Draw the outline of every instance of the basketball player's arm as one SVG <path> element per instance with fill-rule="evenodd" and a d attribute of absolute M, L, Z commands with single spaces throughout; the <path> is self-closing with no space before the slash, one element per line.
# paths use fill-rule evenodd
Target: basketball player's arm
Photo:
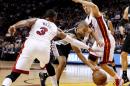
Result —
<path fill-rule="evenodd" d="M 95 40 L 98 46 L 99 45 L 101 48 L 103 45 L 103 43 L 98 39 L 98 35 L 97 34 L 94 30 L 94 29 L 91 28 L 91 33 L 90 33 L 93 37 Z"/>
<path fill-rule="evenodd" d="M 91 48 L 82 42 L 77 40 L 73 38 L 68 35 L 66 35 L 63 31 L 59 29 L 57 34 L 57 38 L 58 37 L 65 41 L 69 43 L 71 43 L 71 45 L 76 46 L 83 49 L 87 49 L 89 52 L 91 49 Z"/>
<path fill-rule="evenodd" d="M 34 24 L 37 19 L 38 18 L 32 18 L 30 19 L 22 20 L 11 26 L 14 26 L 16 28 L 25 27 L 29 27 L 29 28 Z"/>
<path fill-rule="evenodd" d="M 100 17 L 102 15 L 100 11 L 99 10 L 98 6 L 91 2 L 83 0 L 71 0 L 77 3 L 81 3 L 83 6 L 91 7 L 93 14 L 94 17 Z"/>
<path fill-rule="evenodd" d="M 112 23 L 109 19 L 108 21 L 108 26 L 110 30 L 112 35 L 114 35 L 114 28 Z"/>
<path fill-rule="evenodd" d="M 122 35 L 124 35 L 125 29 L 124 30 L 124 26 L 128 21 L 128 11 L 129 7 L 126 7 L 123 14 L 123 18 L 121 20 L 119 24 L 120 24 L 120 25 L 119 29 Z"/>
<path fill-rule="evenodd" d="M 73 46 L 71 45 L 72 48 L 75 52 L 79 58 L 84 64 L 89 66 L 92 70 L 98 70 L 98 67 L 95 66 L 90 63 L 85 57 L 81 51 L 80 48 L 79 48 L 75 46 Z"/>
<path fill-rule="evenodd" d="M 30 19 L 22 20 L 13 25 L 9 27 L 8 32 L 13 35 L 15 34 L 13 33 L 15 33 L 17 28 L 26 27 L 32 28 L 30 27 L 35 23 L 36 19 L 37 18 L 32 18 Z"/>
<path fill-rule="evenodd" d="M 123 18 L 123 19 L 128 20 L 128 13 L 129 7 L 126 7 L 124 11 Z"/>

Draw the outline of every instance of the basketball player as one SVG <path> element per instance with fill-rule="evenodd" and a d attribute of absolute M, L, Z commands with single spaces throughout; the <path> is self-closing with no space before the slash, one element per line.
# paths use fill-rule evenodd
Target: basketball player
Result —
<path fill-rule="evenodd" d="M 15 64 L 10 75 L 7 76 L 4 80 L 2 84 L 2 86 L 9 86 L 19 77 L 21 73 L 25 74 L 29 74 L 29 72 L 31 65 L 32 64 L 34 59 L 37 58 L 40 62 L 40 67 L 43 67 L 49 62 L 50 58 L 50 43 L 52 39 L 56 36 L 57 36 L 66 41 L 70 43 L 71 41 L 72 45 L 73 45 L 77 46 L 81 48 L 84 48 L 89 49 L 89 47 L 83 43 L 79 41 L 74 39 L 67 35 L 61 30 L 57 28 L 57 26 L 53 23 L 56 19 L 57 13 L 53 10 L 48 10 L 45 15 L 45 18 L 43 19 L 34 18 L 20 21 L 13 25 L 9 27 L 9 32 L 11 35 L 15 35 L 14 34 L 18 28 L 23 27 L 29 27 L 30 29 L 29 35 L 26 40 L 19 54 Z M 53 86 L 57 86 L 57 83 L 53 83 Z"/>
<path fill-rule="evenodd" d="M 116 86 L 122 86 L 123 82 L 123 80 L 118 76 L 116 72 L 109 67 L 107 63 L 112 61 L 113 59 L 114 50 L 115 46 L 115 42 L 114 38 L 108 29 L 108 28 L 105 22 L 104 23 L 104 19 L 103 16 L 99 10 L 99 8 L 94 3 L 82 0 L 72 0 L 77 3 L 81 3 L 84 9 L 87 14 L 89 13 L 89 17 L 88 15 L 87 18 L 85 20 L 87 25 L 89 25 L 94 28 L 94 29 L 97 33 L 100 40 L 104 42 L 104 46 L 101 48 L 96 45 L 96 41 L 93 45 L 92 48 L 93 49 L 95 48 L 104 50 L 104 52 L 100 52 L 100 53 L 97 52 L 98 55 L 95 56 L 100 57 L 101 57 L 100 60 L 100 65 L 102 68 L 104 70 L 111 76 L 115 79 L 115 82 Z M 93 57 L 96 55 L 93 55 L 90 51 L 90 56 L 89 56 L 91 60 L 95 60 L 94 59 Z"/>
<path fill-rule="evenodd" d="M 57 46 L 60 57 L 58 58 L 59 64 L 57 68 L 56 74 L 58 83 L 59 85 L 59 81 L 62 73 L 65 68 L 68 57 L 69 54 L 72 49 L 77 55 L 79 59 L 80 58 L 83 63 L 85 63 L 87 66 L 85 59 L 84 55 L 83 55 L 81 50 L 79 50 L 81 49 L 77 47 L 70 44 L 71 43 L 66 43 L 62 41 L 58 41 Z M 67 31 L 66 30 L 66 34 L 67 34 L 73 38 L 77 39 L 81 41 L 83 41 L 85 36 L 91 34 L 93 35 L 93 38 L 94 36 L 96 40 L 97 38 L 96 39 L 97 35 L 96 37 L 93 30 L 92 32 L 92 29 L 87 26 L 84 21 L 81 21 L 78 25 L 77 27 L 70 29 Z M 101 47 L 101 43 L 99 43 L 100 45 Z M 98 41 L 96 42 L 101 42 L 99 41 Z M 91 69 L 93 70 L 92 67 Z"/>
<path fill-rule="evenodd" d="M 105 13 L 103 13 L 103 15 L 104 17 L 109 30 L 110 30 L 111 33 L 114 37 L 114 28 L 112 22 L 112 21 L 107 18 L 106 17 Z M 110 64 L 115 72 L 118 72 L 116 70 L 114 58 L 113 59 L 113 60 L 111 64 Z"/>
<path fill-rule="evenodd" d="M 128 53 L 130 53 L 130 7 L 129 6 L 125 8 L 123 15 L 123 20 L 122 18 L 120 25 L 121 23 L 121 27 L 119 28 L 121 32 L 122 35 L 125 35 L 124 32 L 126 32 L 126 39 L 125 37 L 124 43 L 122 49 L 121 55 L 122 61 L 122 68 L 123 70 L 122 77 L 124 81 L 124 83 L 130 82 L 129 81 L 129 80 L 127 76 L 128 61 L 128 57 L 127 59 Z M 125 31 L 124 29 L 125 27 Z"/>
<path fill-rule="evenodd" d="M 56 41 L 56 47 L 59 53 L 58 59 L 59 63 L 59 64 L 57 68 L 56 74 L 57 78 L 57 82 L 59 86 L 59 81 L 62 73 L 66 65 L 66 64 L 68 57 L 69 54 L 71 50 L 74 50 L 77 55 L 81 60 L 82 61 L 84 61 L 82 62 L 86 64 L 84 65 L 88 65 L 88 61 L 87 60 L 82 53 L 80 49 L 81 48 L 79 48 L 76 46 L 71 45 L 71 44 L 66 42 L 62 40 L 58 41 Z M 87 26 L 85 22 L 83 21 L 81 21 L 78 25 L 77 27 L 70 29 L 67 31 L 64 32 L 73 38 L 77 39 L 81 41 L 84 39 L 85 35 L 90 34 L 94 35 L 93 30 Z M 42 86 L 45 86 L 45 81 L 48 76 L 50 76 L 50 77 L 55 74 L 52 68 L 53 67 L 50 62 L 49 64 L 47 64 L 46 68 L 48 73 L 49 74 L 45 73 L 41 73 L 39 74 Z M 94 69 L 90 66 L 91 69 L 95 71 L 95 69 Z M 52 71 L 48 71 L 50 69 L 52 69 Z M 99 44 L 101 45 L 100 41 Z M 56 50 L 55 48 L 55 50 L 54 53 Z"/>

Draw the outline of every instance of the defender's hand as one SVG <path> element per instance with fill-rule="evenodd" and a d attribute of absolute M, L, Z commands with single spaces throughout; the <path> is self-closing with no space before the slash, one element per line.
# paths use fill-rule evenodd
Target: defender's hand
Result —
<path fill-rule="evenodd" d="M 72 0 L 73 2 L 78 3 L 82 2 L 82 0 Z"/>

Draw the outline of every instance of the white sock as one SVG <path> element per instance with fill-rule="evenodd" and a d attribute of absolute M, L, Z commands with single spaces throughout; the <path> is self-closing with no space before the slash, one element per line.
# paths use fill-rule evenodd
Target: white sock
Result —
<path fill-rule="evenodd" d="M 2 84 L 2 85 L 6 86 L 10 86 L 12 84 L 12 80 L 9 78 L 5 78 Z"/>
<path fill-rule="evenodd" d="M 56 75 L 50 77 L 52 82 L 52 86 L 58 86 L 57 83 Z"/>

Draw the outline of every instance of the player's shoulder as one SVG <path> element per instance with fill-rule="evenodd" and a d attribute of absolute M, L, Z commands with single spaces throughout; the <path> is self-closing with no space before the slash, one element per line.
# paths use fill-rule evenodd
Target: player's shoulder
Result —
<path fill-rule="evenodd" d="M 52 22 L 45 19 L 43 19 L 37 18 L 37 21 L 41 22 L 45 22 L 49 24 L 54 27 L 57 27 L 55 23 Z"/>
<path fill-rule="evenodd" d="M 37 18 L 37 21 L 41 22 L 45 21 L 43 22 L 49 22 L 47 20 L 39 18 Z"/>

